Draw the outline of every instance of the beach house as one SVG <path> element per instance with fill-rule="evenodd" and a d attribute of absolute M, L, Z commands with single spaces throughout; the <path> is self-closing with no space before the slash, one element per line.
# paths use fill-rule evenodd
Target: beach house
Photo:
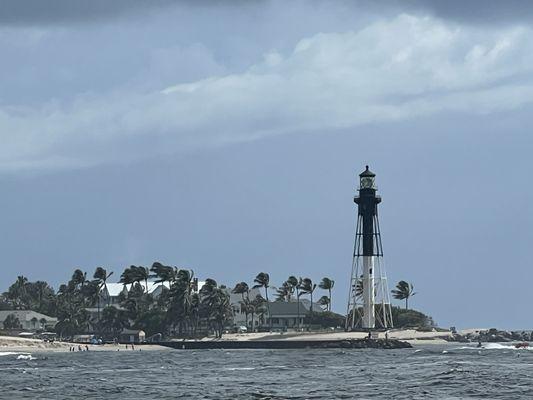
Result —
<path fill-rule="evenodd" d="M 14 330 L 37 331 L 53 329 L 57 323 L 57 318 L 33 311 L 29 310 L 7 310 L 5 311 L 0 311 L 0 328 L 7 330 Z"/>
<path fill-rule="evenodd" d="M 287 301 L 280 301 L 270 302 L 269 305 L 270 314 L 267 314 L 262 325 L 263 328 L 269 328 L 285 330 L 290 329 L 306 329 L 308 326 L 307 316 L 310 312 L 311 302 L 306 299 L 300 299 L 299 303 L 296 301 L 285 302 Z M 323 311 L 319 304 L 313 302 L 313 312 L 319 313 Z"/>

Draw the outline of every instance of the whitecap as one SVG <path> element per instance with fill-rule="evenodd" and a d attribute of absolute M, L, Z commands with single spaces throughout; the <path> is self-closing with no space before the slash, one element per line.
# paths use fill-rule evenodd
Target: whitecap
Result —
<path fill-rule="evenodd" d="M 37 359 L 30 354 L 20 354 L 19 356 L 18 354 L 17 360 L 35 360 Z"/>
<path fill-rule="evenodd" d="M 499 343 L 488 343 L 482 347 L 485 349 L 492 350 L 517 350 L 517 348 L 513 345 L 503 345 Z"/>
<path fill-rule="evenodd" d="M 13 352 L 0 352 L 0 356 L 3 356 L 16 355 L 21 353 Z"/>
<path fill-rule="evenodd" d="M 225 370 L 232 371 L 237 371 L 244 370 L 242 371 L 251 370 L 255 370 L 255 368 L 253 367 L 234 367 L 232 368 L 225 368 Z"/>

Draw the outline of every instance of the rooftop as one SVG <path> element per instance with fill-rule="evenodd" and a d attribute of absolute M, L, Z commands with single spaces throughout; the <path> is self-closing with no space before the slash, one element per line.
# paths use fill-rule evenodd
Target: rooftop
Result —
<path fill-rule="evenodd" d="M 0 322 L 3 322 L 7 317 L 9 315 L 13 314 L 20 321 L 31 321 L 34 317 L 38 320 L 45 319 L 49 322 L 57 321 L 56 317 L 53 317 L 40 313 L 30 310 L 4 310 L 0 312 Z"/>

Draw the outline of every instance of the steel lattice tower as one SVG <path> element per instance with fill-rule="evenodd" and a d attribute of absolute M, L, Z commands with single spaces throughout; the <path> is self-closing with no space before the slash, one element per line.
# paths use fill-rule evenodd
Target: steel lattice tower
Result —
<path fill-rule="evenodd" d="M 346 330 L 360 329 L 389 328 L 393 326 L 391 305 L 384 262 L 377 205 L 381 202 L 381 197 L 376 195 L 375 174 L 370 171 L 367 165 L 366 170 L 360 174 L 359 196 L 354 197 L 354 201 L 358 206 L 355 240 L 346 321 Z"/>

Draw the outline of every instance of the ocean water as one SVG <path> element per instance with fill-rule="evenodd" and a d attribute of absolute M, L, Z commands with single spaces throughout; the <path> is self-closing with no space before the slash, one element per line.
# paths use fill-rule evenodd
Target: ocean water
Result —
<path fill-rule="evenodd" d="M 447 399 L 533 399 L 533 351 L 525 349 L 517 350 L 507 345 L 490 344 L 484 349 L 452 344 L 443 346 L 430 345 L 413 349 L 391 350 L 339 350 L 335 349 L 307 350 L 261 350 L 141 351 L 50 353 L 0 353 L 0 399 L 229 399 L 426 399 L 430 398 Z"/>

